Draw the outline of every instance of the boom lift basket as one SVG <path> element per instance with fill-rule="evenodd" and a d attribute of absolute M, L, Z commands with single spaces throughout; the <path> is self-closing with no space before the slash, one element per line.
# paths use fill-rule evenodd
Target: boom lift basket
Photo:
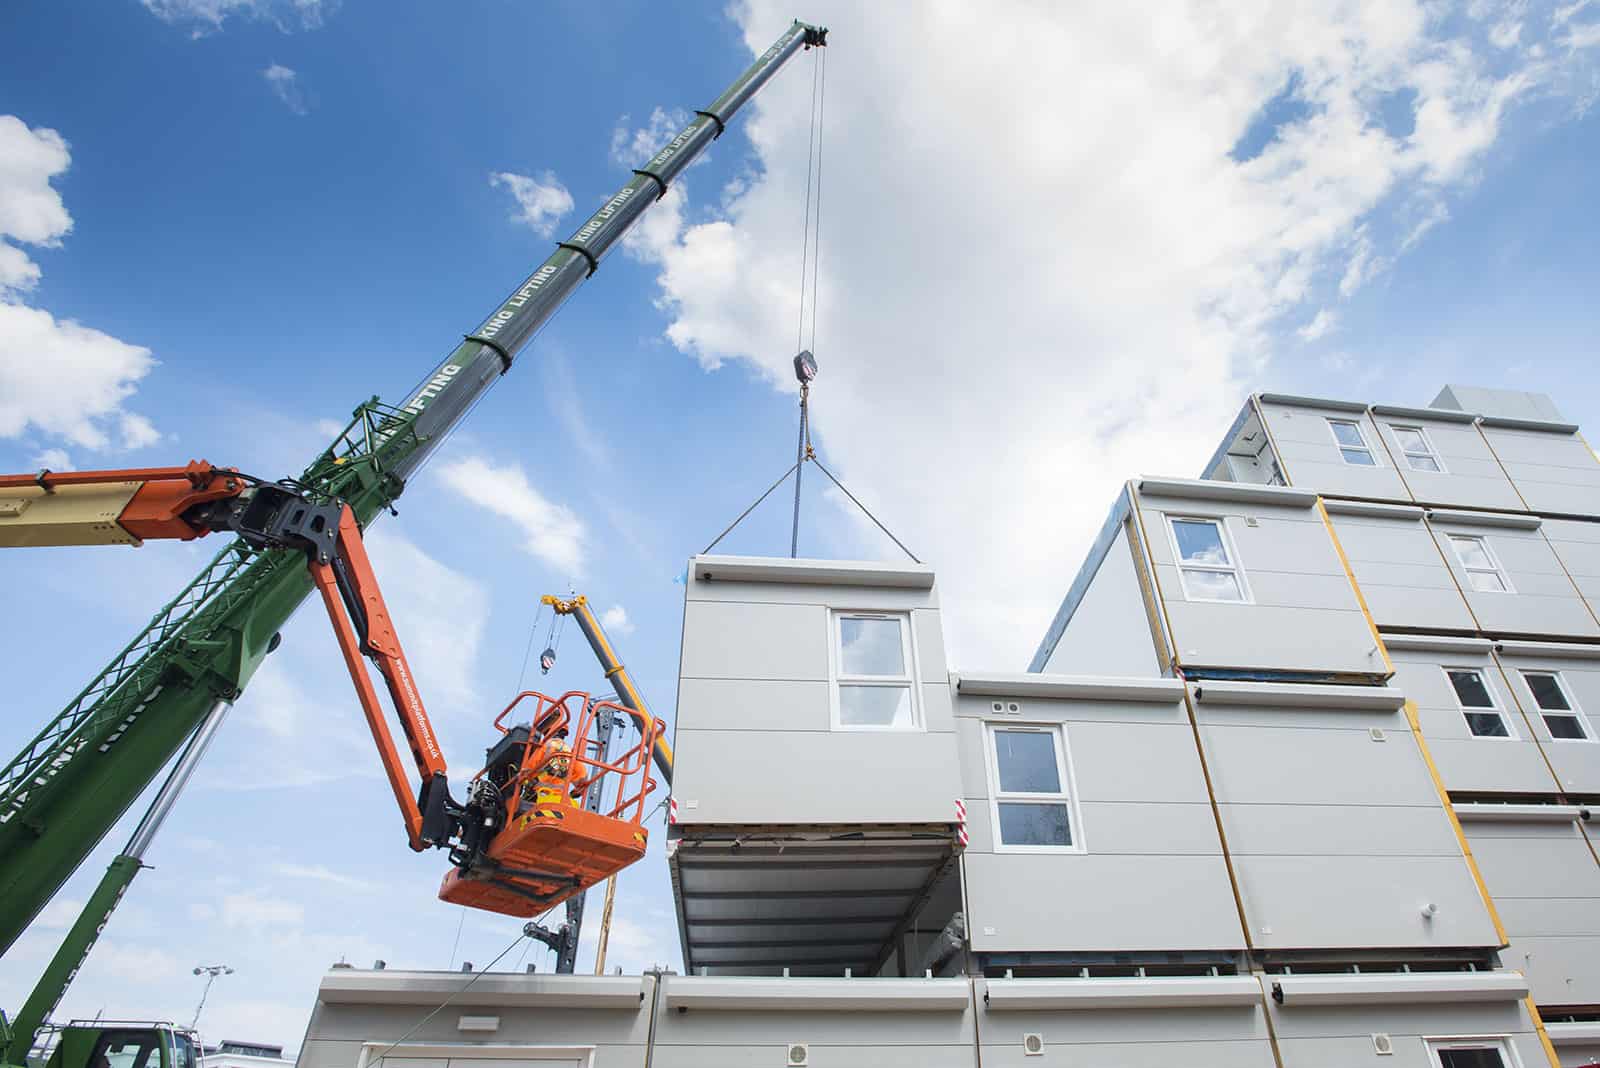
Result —
<path fill-rule="evenodd" d="M 645 799 L 657 784 L 650 774 L 650 753 L 663 725 L 650 718 L 640 728 L 638 740 L 611 760 L 595 744 L 597 727 L 605 716 L 618 723 L 637 719 L 637 712 L 576 690 L 555 698 L 529 690 L 518 695 L 493 722 L 502 737 L 488 752 L 485 765 L 472 782 L 472 796 L 481 800 L 483 811 L 496 813 L 488 844 L 458 859 L 458 867 L 446 875 L 438 896 L 448 902 L 520 917 L 534 916 L 587 889 L 644 856 L 648 838 L 643 824 Z M 503 722 L 521 704 L 532 698 L 534 710 L 529 722 L 507 727 Z"/>

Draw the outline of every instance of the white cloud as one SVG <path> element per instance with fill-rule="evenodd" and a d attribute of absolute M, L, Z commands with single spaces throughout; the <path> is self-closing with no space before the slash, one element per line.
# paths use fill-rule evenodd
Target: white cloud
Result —
<path fill-rule="evenodd" d="M 1171 1 L 1157 11 L 1026 4 L 951 7 L 913 21 L 892 7 L 823 0 L 806 15 L 830 26 L 835 43 L 895 40 L 895 49 L 838 48 L 830 54 L 815 422 L 822 457 L 886 522 L 941 569 L 952 649 L 959 662 L 1020 666 L 1036 643 L 1122 479 L 1142 471 L 1192 474 L 1286 337 L 1343 285 L 1350 293 L 1398 254 L 1406 226 L 1434 218 L 1470 178 L 1517 104 L 1547 90 L 1556 74 L 1533 51 L 1533 18 L 1507 49 L 1489 43 L 1487 25 L 1436 19 L 1423 1 L 1359 0 L 1286 12 L 1266 5 L 1219 18 L 1208 8 Z M 706 222 L 679 204 L 652 209 L 661 229 L 633 244 L 656 262 L 667 339 L 708 368 L 737 359 L 787 391 L 798 310 L 799 206 L 805 200 L 812 55 L 799 57 L 739 119 L 758 159 L 748 178 Z M 1259 154 L 1241 162 L 1230 153 L 1288 82 L 1304 113 L 1280 124 Z M 764 49 L 791 17 L 778 0 L 752 0 L 735 10 L 751 50 Z M 838 551 L 892 555 L 896 551 L 859 520 L 830 543 Z M 949 522 L 949 501 L 966 501 L 961 522 Z M 1410 115 L 1385 116 L 1401 99 Z"/>
<path fill-rule="evenodd" d="M 372 882 L 332 870 L 322 865 L 308 865 L 293 863 L 276 863 L 271 866 L 272 872 L 276 875 L 291 879 L 304 880 L 322 884 L 344 891 L 373 892 L 376 888 Z"/>
<path fill-rule="evenodd" d="M 519 211 L 511 216 L 513 220 L 524 224 L 543 237 L 552 237 L 556 223 L 574 208 L 573 198 L 552 171 L 546 170 L 537 178 L 509 172 L 497 172 L 490 175 L 490 186 L 506 188 L 518 203 Z"/>
<path fill-rule="evenodd" d="M 620 166 L 631 168 L 641 167 L 690 121 L 690 114 L 681 108 L 665 109 L 658 107 L 654 108 L 647 123 L 641 127 L 629 127 L 630 116 L 623 115 L 613 130 L 610 151 L 612 161 Z"/>
<path fill-rule="evenodd" d="M 83 909 L 86 902 L 82 900 L 62 898 L 51 901 L 45 908 L 41 910 L 33 922 L 33 926 L 45 930 L 64 930 L 74 923 Z"/>
<path fill-rule="evenodd" d="M 32 457 L 31 463 L 35 468 L 56 471 L 73 470 L 71 457 L 66 451 L 58 448 L 44 449 Z"/>
<path fill-rule="evenodd" d="M 587 537 L 586 526 L 570 508 L 550 501 L 531 484 L 519 464 L 497 465 L 480 456 L 472 456 L 445 464 L 437 469 L 437 476 L 445 486 L 473 503 L 513 523 L 525 536 L 525 548 L 532 555 L 569 577 L 579 577 L 583 571 Z"/>
<path fill-rule="evenodd" d="M 44 248 L 58 247 L 73 223 L 52 180 L 66 171 L 70 163 L 69 146 L 56 130 L 30 128 L 14 115 L 0 117 L 0 438 L 15 438 L 31 432 L 59 438 L 71 445 L 94 449 L 145 447 L 161 437 L 149 420 L 122 406 L 155 364 L 150 351 L 70 320 L 58 320 L 48 311 L 22 303 L 22 295 L 38 283 L 41 269 L 11 240 Z"/>
<path fill-rule="evenodd" d="M 489 594 L 484 586 L 464 573 L 442 563 L 408 540 L 392 522 L 368 530 L 365 540 L 387 604 L 430 713 L 437 719 L 471 717 L 474 726 L 478 725 L 477 656 L 489 611 Z"/>
<path fill-rule="evenodd" d="M 313 30 L 321 27 L 337 5 L 337 0 L 142 0 L 143 6 L 154 15 L 170 24 L 190 26 L 192 37 L 198 38 L 222 29 L 224 22 L 230 18 L 272 22 L 280 31 Z"/>
<path fill-rule="evenodd" d="M 40 269 L 20 249 L 4 242 L 11 240 L 43 247 L 59 247 L 61 238 L 71 230 L 72 220 L 58 192 L 49 183 L 67 170 L 70 164 L 69 146 L 57 131 L 46 128 L 30 129 L 15 115 L 0 115 L 0 299 L 6 299 L 8 292 L 32 289 L 40 277 Z"/>
<path fill-rule="evenodd" d="M 630 621 L 625 607 L 619 604 L 606 609 L 600 618 L 601 625 L 609 632 L 624 635 L 634 633 L 635 625 Z"/>
<path fill-rule="evenodd" d="M 224 926 L 251 929 L 280 927 L 287 928 L 298 928 L 304 924 L 305 908 L 299 903 L 255 891 L 245 891 L 223 895 L 220 904 L 220 919 Z"/>
<path fill-rule="evenodd" d="M 1318 310 L 1314 317 L 1296 331 L 1301 339 L 1309 342 L 1317 340 L 1324 336 L 1334 327 L 1337 318 L 1335 314 L 1324 307 Z"/>
<path fill-rule="evenodd" d="M 307 99 L 299 81 L 299 74 L 292 69 L 274 62 L 260 72 L 273 93 L 293 114 L 303 116 L 307 114 L 309 109 Z"/>

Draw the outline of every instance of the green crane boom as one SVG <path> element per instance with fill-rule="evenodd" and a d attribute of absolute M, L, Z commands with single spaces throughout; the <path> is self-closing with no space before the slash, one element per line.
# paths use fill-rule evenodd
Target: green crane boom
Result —
<path fill-rule="evenodd" d="M 301 556 L 282 550 L 258 552 L 237 540 L 225 547 L 0 773 L 0 953 L 6 952 L 49 899 L 196 729 L 216 702 L 236 700 L 276 640 L 276 634 L 312 589 Z M 407 480 L 515 359 L 520 351 L 676 177 L 719 135 L 737 111 L 800 49 L 826 44 L 826 30 L 796 22 L 721 95 L 688 124 L 548 258 L 397 407 L 371 400 L 357 408 L 349 425 L 299 479 L 310 492 L 344 500 L 364 527 L 401 494 Z"/>

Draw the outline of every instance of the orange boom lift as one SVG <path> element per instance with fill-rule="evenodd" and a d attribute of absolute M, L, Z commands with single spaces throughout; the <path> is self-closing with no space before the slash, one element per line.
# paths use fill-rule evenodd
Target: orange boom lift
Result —
<path fill-rule="evenodd" d="M 343 501 L 316 497 L 293 483 L 271 483 L 197 460 L 187 466 L 0 476 L 0 547 L 130 544 L 159 539 L 191 540 L 221 529 L 235 533 L 249 550 L 302 552 L 313 584 L 321 596 L 400 811 L 412 850 L 447 848 L 453 865 L 440 888 L 442 900 L 514 916 L 533 916 L 587 889 L 643 856 L 647 843 L 644 800 L 656 785 L 649 761 L 665 747 L 661 725 L 642 707 L 635 709 L 573 691 L 554 698 L 532 691 L 521 692 L 493 721 L 499 736 L 461 803 L 450 795 L 445 761 L 384 600 L 353 511 Z M 421 782 L 416 796 L 365 661 L 370 659 L 383 679 Z M 625 716 L 638 725 L 638 741 L 614 755 L 595 742 L 597 726 Z M 528 722 L 505 724 L 519 706 L 532 711 Z"/>

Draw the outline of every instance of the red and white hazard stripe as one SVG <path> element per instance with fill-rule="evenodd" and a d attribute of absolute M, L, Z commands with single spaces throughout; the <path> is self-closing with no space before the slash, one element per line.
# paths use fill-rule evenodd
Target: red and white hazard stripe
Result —
<path fill-rule="evenodd" d="M 969 841 L 969 834 L 966 826 L 967 820 L 967 811 L 964 802 L 958 797 L 955 801 L 956 821 L 956 839 L 960 847 L 965 848 Z"/>
<path fill-rule="evenodd" d="M 671 797 L 668 802 L 668 821 L 669 825 L 676 825 L 678 822 L 678 803 L 676 797 Z"/>

